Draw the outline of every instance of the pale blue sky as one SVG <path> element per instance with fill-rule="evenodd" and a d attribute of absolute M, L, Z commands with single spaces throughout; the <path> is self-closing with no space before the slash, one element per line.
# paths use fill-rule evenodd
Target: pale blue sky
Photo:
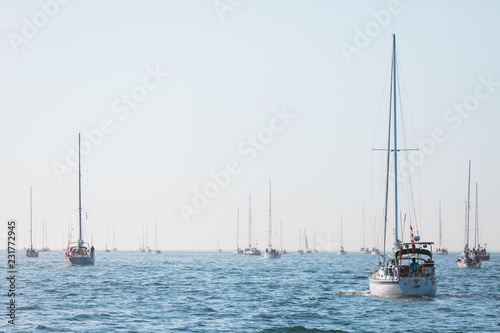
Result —
<path fill-rule="evenodd" d="M 234 249 L 237 206 L 241 211 L 241 242 L 246 239 L 248 194 L 252 193 L 255 234 L 259 244 L 264 245 L 267 225 L 268 179 L 273 181 L 273 222 L 283 219 L 285 248 L 297 249 L 299 227 L 307 227 L 310 238 L 316 227 L 318 236 L 336 247 L 340 240 L 340 212 L 344 217 L 344 247 L 357 251 L 362 244 L 361 211 L 365 205 L 367 246 L 373 246 L 370 233 L 372 197 L 372 146 L 383 146 L 387 105 L 383 104 L 378 129 L 377 122 L 381 100 L 388 100 L 384 85 L 391 54 L 392 32 L 397 32 L 398 52 L 418 141 L 430 138 L 433 130 L 441 127 L 447 138 L 424 162 L 414 183 L 420 186 L 420 234 L 424 240 L 438 240 L 437 216 L 439 200 L 443 207 L 443 245 L 453 250 L 462 249 L 468 158 L 472 159 L 472 182 L 479 182 L 481 239 L 498 252 L 500 200 L 499 109 L 500 89 L 498 85 L 456 129 L 443 119 L 446 110 L 474 95 L 481 77 L 500 83 L 500 27 L 498 21 L 499 3 L 494 1 L 401 2 L 387 24 L 370 37 L 370 43 L 347 61 L 339 47 L 344 43 L 354 44 L 356 28 L 364 29 L 375 21 L 372 13 L 388 9 L 389 1 L 243 1 L 220 19 L 211 1 L 73 1 L 60 7 L 57 13 L 15 52 L 8 38 L 12 32 L 22 37 L 23 17 L 31 21 L 42 10 L 38 1 L 15 2 L 1 1 L 0 22 L 0 159 L 0 220 L 18 219 L 20 232 L 28 230 L 29 186 L 33 186 L 36 245 L 41 243 L 41 219 L 48 219 L 50 247 L 61 248 L 70 216 L 74 220 L 76 174 L 65 174 L 61 183 L 52 169 L 53 162 L 65 163 L 67 146 L 76 147 L 78 133 L 95 129 L 104 118 L 113 122 L 114 128 L 85 159 L 85 201 L 90 201 L 94 242 L 97 248 L 104 248 L 106 228 L 116 226 L 118 248 L 137 249 L 142 226 L 149 223 L 151 244 L 155 220 L 159 221 L 160 247 L 168 249 L 215 249 L 219 233 L 222 249 Z M 202 188 L 210 179 L 209 172 L 222 170 L 231 159 L 239 161 L 243 171 L 187 225 L 179 212 L 179 204 L 192 204 L 193 188 Z M 254 136 L 274 118 L 273 108 L 285 108 L 296 116 L 251 163 L 238 153 L 238 146 L 249 136 Z M 123 120 L 112 109 L 113 102 L 128 94 L 156 67 L 170 74 Z M 378 219 L 381 208 L 376 197 L 372 203 Z M 379 193 L 378 174 L 374 179 L 374 193 Z"/>

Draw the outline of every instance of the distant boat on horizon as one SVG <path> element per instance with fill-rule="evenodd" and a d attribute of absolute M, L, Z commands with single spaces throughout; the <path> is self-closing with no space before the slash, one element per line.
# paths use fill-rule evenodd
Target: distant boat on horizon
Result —
<path fill-rule="evenodd" d="M 42 248 L 38 251 L 41 252 L 51 252 L 50 248 L 48 246 L 48 241 L 47 228 L 46 221 L 44 218 L 43 222 L 42 233 Z"/>
<path fill-rule="evenodd" d="M 261 256 L 261 251 L 257 249 L 257 247 L 252 245 L 253 240 L 252 237 L 252 223 L 251 204 L 251 194 L 249 194 L 249 225 L 248 242 L 248 246 L 245 250 L 245 255 L 257 256 Z"/>
<path fill-rule="evenodd" d="M 271 180 L 269 180 L 269 210 L 268 231 L 268 245 L 264 254 L 264 259 L 279 259 L 281 258 L 281 254 L 279 250 L 273 248 L 272 243 L 272 221 L 271 216 L 272 212 L 271 205 Z"/>
<path fill-rule="evenodd" d="M 341 230 L 340 234 L 341 236 L 340 249 L 337 254 L 340 255 L 347 255 L 347 253 L 344 249 L 343 244 L 343 236 L 342 238 L 343 232 L 343 223 L 342 212 L 341 214 Z"/>
<path fill-rule="evenodd" d="M 37 258 L 39 255 L 38 251 L 34 249 L 32 235 L 32 188 L 30 185 L 30 248 L 26 250 L 25 255 L 25 257 L 32 258 Z"/>
<path fill-rule="evenodd" d="M 239 208 L 238 206 L 237 215 L 236 232 L 236 248 L 233 253 L 236 254 L 243 254 L 244 252 L 244 250 L 239 247 Z"/>
<path fill-rule="evenodd" d="M 78 138 L 78 163 L 79 203 L 78 211 L 79 221 L 79 228 L 78 241 L 75 243 L 68 243 L 68 249 L 65 253 L 65 259 L 68 264 L 74 266 L 87 266 L 94 265 L 95 261 L 95 255 L 94 246 L 90 247 L 88 243 L 84 242 L 82 235 L 82 222 L 81 185 L 81 165 L 80 158 L 81 160 L 80 132 Z"/>
<path fill-rule="evenodd" d="M 442 247 L 442 229 L 441 210 L 441 202 L 439 202 L 439 246 L 436 251 L 436 254 L 441 255 L 448 255 L 448 251 L 447 249 Z"/>

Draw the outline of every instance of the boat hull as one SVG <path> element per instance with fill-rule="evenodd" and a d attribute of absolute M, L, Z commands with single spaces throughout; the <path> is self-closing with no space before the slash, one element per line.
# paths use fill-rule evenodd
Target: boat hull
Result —
<path fill-rule="evenodd" d="M 369 285 L 371 294 L 375 296 L 435 296 L 437 292 L 437 283 L 435 279 L 431 278 L 423 278 L 419 277 L 403 278 L 399 280 L 390 278 L 388 279 L 375 279 L 370 277 Z"/>
<path fill-rule="evenodd" d="M 459 259 L 458 258 L 457 263 L 458 268 L 479 269 L 481 268 L 481 266 L 482 262 L 480 261 L 479 263 L 475 264 L 474 263 L 470 264 L 464 259 Z"/>
<path fill-rule="evenodd" d="M 68 265 L 75 266 L 93 266 L 95 263 L 95 258 L 89 257 L 66 257 L 66 262 Z"/>
<path fill-rule="evenodd" d="M 278 252 L 274 253 L 270 253 L 266 252 L 265 254 L 264 252 L 264 256 L 263 259 L 280 259 L 281 257 L 281 253 Z"/>

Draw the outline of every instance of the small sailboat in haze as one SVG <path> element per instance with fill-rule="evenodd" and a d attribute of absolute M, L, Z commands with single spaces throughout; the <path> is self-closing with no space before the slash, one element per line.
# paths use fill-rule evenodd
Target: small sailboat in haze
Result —
<path fill-rule="evenodd" d="M 481 247 L 479 239 L 479 222 L 478 207 L 479 209 L 478 200 L 478 186 L 476 181 L 476 196 L 475 217 L 475 245 L 474 247 L 479 257 L 482 261 L 489 261 L 490 257 L 490 255 L 487 251 L 486 246 L 487 244 L 484 245 L 484 247 Z"/>
<path fill-rule="evenodd" d="M 365 245 L 365 222 L 364 205 L 363 207 L 363 216 L 362 220 L 363 228 L 362 227 L 363 233 L 363 246 L 360 251 L 361 254 L 370 254 L 370 250 Z"/>
<path fill-rule="evenodd" d="M 299 228 L 299 246 L 297 251 L 297 255 L 304 255 L 305 251 L 304 253 L 303 245 L 302 234 L 302 230 L 303 229 Z"/>
<path fill-rule="evenodd" d="M 282 220 L 280 220 L 280 249 L 281 247 L 280 252 L 282 254 L 287 254 L 287 252 L 283 247 L 283 235 Z"/>
<path fill-rule="evenodd" d="M 217 244 L 217 252 L 219 253 L 223 252 L 222 251 L 220 247 L 220 236 L 218 233 Z"/>
<path fill-rule="evenodd" d="M 248 246 L 245 250 L 245 255 L 259 256 L 261 255 L 261 251 L 257 249 L 257 247 L 252 245 L 252 223 L 251 204 L 251 195 L 249 195 L 249 229 L 248 238 L 249 236 L 248 242 Z"/>
<path fill-rule="evenodd" d="M 30 187 L 30 248 L 26 250 L 25 255 L 27 257 L 31 258 L 35 258 L 39 256 L 39 255 L 38 251 L 34 249 L 33 245 L 32 232 L 32 187 Z"/>
<path fill-rule="evenodd" d="M 439 204 L 439 246 L 436 251 L 436 254 L 441 255 L 448 255 L 448 250 L 442 247 L 442 229 L 441 210 L 441 201 Z"/>
<path fill-rule="evenodd" d="M 148 242 L 149 244 L 148 229 L 148 225 L 146 225 L 146 236 L 145 240 L 146 252 L 148 253 L 152 253 L 152 249 L 149 247 Z"/>
<path fill-rule="evenodd" d="M 116 246 L 115 245 L 115 227 L 113 227 L 113 252 L 116 252 L 117 250 Z"/>
<path fill-rule="evenodd" d="M 48 248 L 48 243 L 47 226 L 45 218 L 43 222 L 42 239 L 42 248 L 38 251 L 41 252 L 49 252 L 51 251 L 49 247 Z"/>
<path fill-rule="evenodd" d="M 432 259 L 432 242 L 420 242 L 420 235 L 414 236 L 411 222 L 410 227 L 411 242 L 405 243 L 399 240 L 398 217 L 399 213 L 398 206 L 398 153 L 400 149 L 397 145 L 397 99 L 397 84 L 396 47 L 396 37 L 393 33 L 392 73 L 391 92 L 392 101 L 389 110 L 389 121 L 387 149 L 387 157 L 385 189 L 384 222 L 384 252 L 377 264 L 373 263 L 370 271 L 369 280 L 370 294 L 377 296 L 434 296 L 437 291 L 437 281 L 435 275 L 434 261 Z M 390 179 L 393 179 L 394 187 L 394 238 L 392 259 L 385 256 L 385 252 L 388 217 L 389 185 Z M 392 178 L 390 176 L 390 161 L 391 153 L 393 154 L 394 174 Z M 393 147 L 391 147 L 391 129 L 393 133 Z M 414 202 L 410 199 L 407 205 L 414 206 Z M 406 185 L 411 186 L 411 182 Z"/>
<path fill-rule="evenodd" d="M 338 250 L 338 255 L 345 255 L 348 253 L 344 250 L 343 243 L 343 236 L 342 238 L 343 232 L 343 226 L 342 213 L 341 215 L 341 241 L 340 243 L 341 247 L 339 251 Z"/>
<path fill-rule="evenodd" d="M 465 242 L 464 250 L 461 255 L 456 261 L 459 268 L 465 268 L 480 269 L 481 267 L 482 261 L 476 249 L 470 249 L 469 244 L 470 206 L 470 182 L 471 166 L 471 162 L 469 159 L 468 187 L 468 194 L 465 213 L 466 215 Z"/>
<path fill-rule="evenodd" d="M 81 168 L 80 157 L 81 153 L 80 142 L 80 135 L 79 133 L 78 148 L 78 165 L 79 169 L 78 172 L 79 194 L 79 205 L 78 209 L 79 223 L 79 228 L 78 241 L 75 243 L 68 243 L 68 249 L 65 253 L 65 257 L 67 264 L 75 266 L 83 266 L 94 265 L 95 261 L 95 254 L 94 247 L 89 247 L 89 244 L 85 242 L 82 237 L 82 218 L 81 189 Z"/>
<path fill-rule="evenodd" d="M 312 249 L 310 249 L 308 245 L 308 241 L 307 237 L 306 228 L 304 228 L 304 234 L 305 250 L 305 254 L 310 254 L 312 253 Z"/>
<path fill-rule="evenodd" d="M 109 250 L 107 246 L 108 242 L 109 226 L 109 225 L 107 226 L 106 239 L 105 252 L 110 252 L 110 248 Z"/>
<path fill-rule="evenodd" d="M 264 259 L 280 259 L 281 255 L 280 251 L 272 247 L 272 221 L 271 216 L 272 212 L 271 205 L 271 180 L 269 180 L 269 211 L 268 232 L 268 245 L 264 254 Z"/>
<path fill-rule="evenodd" d="M 314 231 L 314 242 L 313 246 L 312 253 L 317 253 L 319 252 L 316 246 L 316 228 Z"/>
<path fill-rule="evenodd" d="M 245 252 L 239 246 L 239 208 L 238 206 L 237 215 L 236 233 L 236 248 L 233 253 L 236 254 L 242 254 Z"/>
<path fill-rule="evenodd" d="M 161 254 L 161 250 L 160 250 L 158 245 L 157 228 L 157 221 L 155 225 L 155 229 L 154 246 L 154 253 L 157 254 Z"/>

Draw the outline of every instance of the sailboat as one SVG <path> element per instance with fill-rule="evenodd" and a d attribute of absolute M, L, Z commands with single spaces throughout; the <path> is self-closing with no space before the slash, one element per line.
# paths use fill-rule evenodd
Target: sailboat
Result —
<path fill-rule="evenodd" d="M 441 201 L 439 204 L 439 246 L 436 251 L 436 254 L 441 255 L 448 255 L 448 250 L 442 247 L 442 229 L 441 210 Z"/>
<path fill-rule="evenodd" d="M 491 255 L 487 252 L 486 247 L 486 243 L 484 247 L 481 247 L 479 240 L 479 230 L 478 203 L 478 186 L 476 181 L 476 196 L 475 217 L 475 244 L 474 248 L 475 248 L 479 257 L 482 261 L 489 261 Z M 477 243 L 477 248 L 476 246 Z"/>
<path fill-rule="evenodd" d="M 470 184 L 471 166 L 471 162 L 469 159 L 468 187 L 468 194 L 466 206 L 466 218 L 465 239 L 465 243 L 464 250 L 460 257 L 456 261 L 459 268 L 475 268 L 480 269 L 482 262 L 479 255 L 475 249 L 474 250 L 470 249 L 469 244 L 470 207 Z M 476 190 L 476 196 L 477 194 L 477 188 Z M 477 211 L 477 205 L 476 207 L 476 213 Z"/>
<path fill-rule="evenodd" d="M 146 251 L 145 245 L 145 241 L 144 226 L 142 228 L 142 237 L 140 237 L 139 246 L 139 252 L 145 253 Z"/>
<path fill-rule="evenodd" d="M 78 165 L 79 169 L 78 173 L 79 193 L 79 205 L 78 209 L 79 215 L 79 228 L 78 241 L 75 243 L 69 243 L 67 251 L 65 253 L 65 259 L 68 265 L 79 266 L 94 265 L 95 261 L 95 254 L 94 247 L 89 247 L 89 244 L 84 242 L 82 235 L 82 222 L 81 185 L 81 166 L 80 157 L 81 153 L 80 142 L 80 134 L 79 132 L 78 149 Z"/>
<path fill-rule="evenodd" d="M 42 248 L 38 251 L 41 252 L 49 252 L 51 251 L 49 247 L 48 248 L 48 243 L 47 226 L 45 218 L 43 222 L 42 239 Z"/>
<path fill-rule="evenodd" d="M 108 242 L 109 226 L 107 227 L 106 240 L 105 252 L 110 252 L 110 248 L 109 250 L 107 246 Z"/>
<path fill-rule="evenodd" d="M 161 254 L 161 251 L 158 246 L 157 229 L 157 223 L 156 221 L 155 229 L 154 246 L 154 253 L 157 254 Z"/>
<path fill-rule="evenodd" d="M 319 251 L 317 250 L 316 243 L 316 228 L 314 231 L 314 241 L 312 253 L 318 253 Z"/>
<path fill-rule="evenodd" d="M 146 233 L 145 244 L 145 248 L 147 253 L 152 253 L 152 249 L 149 247 L 148 242 L 149 244 L 148 229 L 148 225 L 146 225 Z"/>
<path fill-rule="evenodd" d="M 249 244 L 248 246 L 245 250 L 245 255 L 251 255 L 260 256 L 262 252 L 252 245 L 252 226 L 251 219 L 252 221 L 251 206 L 251 195 L 249 195 L 249 229 L 248 238 L 249 236 L 248 243 Z"/>
<path fill-rule="evenodd" d="M 305 254 L 310 254 L 312 253 L 312 249 L 309 249 L 308 245 L 308 241 L 307 237 L 306 228 L 304 228 L 304 234 L 305 250 Z"/>
<path fill-rule="evenodd" d="M 391 149 L 391 111 L 389 115 L 389 131 L 387 147 L 387 166 L 385 188 L 384 231 L 384 250 L 378 265 L 373 264 L 369 277 L 370 294 L 378 296 L 434 296 L 437 291 L 437 283 L 434 264 L 432 257 L 432 242 L 420 242 L 420 235 L 413 236 L 413 230 L 410 223 L 411 242 L 405 243 L 399 240 L 398 227 L 398 158 L 396 109 L 398 104 L 396 98 L 397 87 L 396 56 L 396 37 L 393 33 L 392 75 L 391 94 L 393 101 L 391 106 L 393 119 L 394 143 Z M 393 152 L 394 168 L 394 238 L 394 243 L 392 260 L 386 260 L 385 251 L 385 241 L 388 219 L 389 181 L 390 157 Z"/>
<path fill-rule="evenodd" d="M 380 251 L 375 245 L 370 252 L 372 256 L 373 255 L 377 255 L 377 257 L 380 253 Z M 375 217 L 373 223 L 372 228 L 373 244 L 375 244 L 376 243 L 375 238 L 375 233 L 374 231 L 376 223 L 375 222 Z"/>
<path fill-rule="evenodd" d="M 113 252 L 116 252 L 117 250 L 116 246 L 115 245 L 115 227 L 113 227 Z"/>
<path fill-rule="evenodd" d="M 283 254 L 287 254 L 287 252 L 283 247 L 283 235 L 282 220 L 280 220 L 280 249 L 281 247 L 280 253 Z"/>
<path fill-rule="evenodd" d="M 342 213 L 341 215 L 341 241 L 340 243 L 341 247 L 339 251 L 338 250 L 338 255 L 346 255 L 347 253 L 344 249 L 343 244 L 343 240 L 342 242 L 343 236 L 342 238 L 343 232 L 343 228 Z"/>
<path fill-rule="evenodd" d="M 220 236 L 218 233 L 217 248 L 217 252 L 219 253 L 223 252 L 222 251 L 220 247 Z"/>
<path fill-rule="evenodd" d="M 299 245 L 297 253 L 298 255 L 302 255 L 306 252 L 303 249 L 302 234 L 302 230 L 303 229 L 299 228 Z"/>
<path fill-rule="evenodd" d="M 271 205 L 271 180 L 269 180 L 269 211 L 268 232 L 268 245 L 264 254 L 264 259 L 280 259 L 281 255 L 280 251 L 272 247 L 272 223 L 271 216 L 272 212 Z"/>
<path fill-rule="evenodd" d="M 361 254 L 370 254 L 370 250 L 365 245 L 365 222 L 364 205 L 363 207 L 363 216 L 362 220 L 363 224 L 363 246 L 360 251 Z"/>
<path fill-rule="evenodd" d="M 32 188 L 30 185 L 30 248 L 26 250 L 25 255 L 26 257 L 33 258 L 38 257 L 39 253 L 35 250 L 33 246 L 32 231 Z"/>
<path fill-rule="evenodd" d="M 245 252 L 239 246 L 239 206 L 238 208 L 237 217 L 236 240 L 236 248 L 233 253 L 236 254 L 242 254 Z"/>

